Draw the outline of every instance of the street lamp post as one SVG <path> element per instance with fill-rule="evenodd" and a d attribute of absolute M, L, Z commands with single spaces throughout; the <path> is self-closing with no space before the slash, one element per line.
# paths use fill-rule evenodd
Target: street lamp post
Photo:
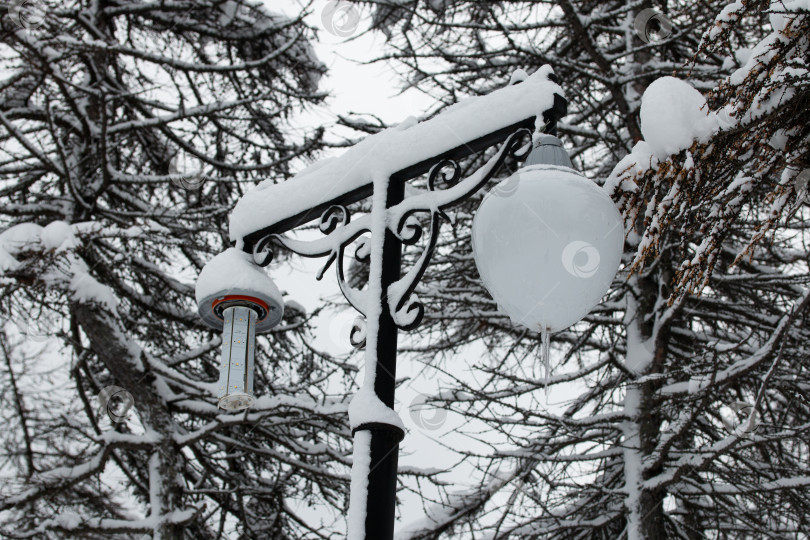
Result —
<path fill-rule="evenodd" d="M 566 103 L 550 69 L 543 68 L 530 77 L 518 76 L 510 86 L 420 123 L 412 122 L 367 138 L 347 153 L 283 183 L 259 188 L 244 195 L 231 217 L 231 235 L 238 249 L 261 267 L 271 263 L 274 248 L 282 247 L 305 257 L 327 257 L 327 262 L 318 277 L 335 262 L 338 283 L 348 302 L 366 318 L 352 330 L 352 344 L 366 347 L 366 379 L 349 409 L 355 445 L 348 533 L 351 539 L 383 540 L 393 538 L 398 450 L 404 432 L 400 419 L 393 411 L 398 331 L 414 329 L 421 321 L 425 309 L 413 293 L 432 256 L 444 210 L 472 196 L 491 180 L 507 158 L 524 159 L 532 149 L 529 162 L 553 167 L 551 172 L 568 174 L 570 162 L 554 136 L 556 123 L 566 113 Z M 264 318 L 280 313 L 279 301 L 267 285 L 246 286 L 244 282 L 235 285 L 236 295 L 229 289 L 226 275 L 220 288 L 211 284 L 219 273 L 208 272 L 204 294 L 197 294 L 201 312 L 212 326 L 221 328 L 219 307 L 227 296 L 239 296 L 226 305 L 263 313 L 255 305 L 271 306 Z M 355 242 L 360 244 L 355 257 L 370 262 L 369 284 L 365 292 L 351 288 L 345 279 L 343 261 L 345 249 Z M 427 244 L 414 268 L 402 275 L 401 261 L 403 245 L 414 245 L 425 232 L 413 215 L 421 212 L 429 215 Z M 498 144 L 500 148 L 482 168 L 463 180 L 457 161 Z M 284 234 L 319 217 L 324 238 L 303 242 Z M 372 211 L 352 222 L 347 206 L 371 197 Z M 428 190 L 405 198 L 406 183 L 427 173 Z M 538 195 L 536 181 L 542 183 L 543 171 L 534 171 L 532 181 L 518 189 Z M 512 313 L 522 308 L 505 302 L 504 308 L 518 323 L 536 319 Z M 618 265 L 618 256 L 611 254 L 610 267 L 603 274 L 612 278 Z M 240 396 L 224 402 L 248 407 L 252 398 Z M 590 296 L 601 297 L 607 289 L 603 278 Z M 438 131 L 455 138 L 455 145 L 434 136 Z M 481 275 L 496 276 L 503 270 L 487 268 Z M 450 187 L 438 189 L 439 179 Z M 535 330 L 557 329 L 550 325 Z M 499 301 L 504 290 L 494 294 Z M 483 235 L 478 243 L 487 244 Z"/>

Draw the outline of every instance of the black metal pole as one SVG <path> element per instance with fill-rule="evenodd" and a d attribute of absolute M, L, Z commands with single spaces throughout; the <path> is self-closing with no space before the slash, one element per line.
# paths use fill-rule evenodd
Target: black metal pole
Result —
<path fill-rule="evenodd" d="M 398 446 L 404 434 L 397 426 L 376 423 L 357 427 L 370 431 L 370 463 L 366 503 L 365 540 L 393 540 L 396 501 Z M 397 327 L 391 315 L 387 300 L 387 288 L 401 277 L 401 243 L 391 231 L 386 229 L 383 242 L 381 285 L 381 298 L 382 308 L 379 316 L 377 342 L 366 345 L 376 347 L 377 360 L 374 390 L 378 398 L 387 406 L 394 409 L 397 343 Z M 404 182 L 392 178 L 388 185 L 385 208 L 390 208 L 404 200 Z"/>

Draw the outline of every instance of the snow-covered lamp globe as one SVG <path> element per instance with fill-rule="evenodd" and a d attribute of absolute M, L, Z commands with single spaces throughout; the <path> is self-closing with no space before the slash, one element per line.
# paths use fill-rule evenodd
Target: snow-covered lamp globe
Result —
<path fill-rule="evenodd" d="M 543 334 L 560 331 L 580 320 L 597 304 L 607 291 L 618 269 L 623 249 L 624 230 L 621 216 L 612 200 L 602 189 L 573 169 L 559 139 L 550 135 L 540 135 L 524 167 L 492 189 L 484 198 L 473 220 L 472 235 L 474 258 L 484 285 L 503 311 L 516 323 Z"/>
<path fill-rule="evenodd" d="M 218 407 L 231 411 L 249 408 L 255 401 L 253 389 L 255 334 L 268 331 L 279 323 L 283 315 L 283 300 L 278 289 L 266 273 L 253 262 L 252 256 L 235 248 L 231 248 L 213 258 L 203 269 L 196 284 L 196 298 L 200 315 L 204 322 L 213 328 L 222 331 L 222 348 L 218 389 Z"/>

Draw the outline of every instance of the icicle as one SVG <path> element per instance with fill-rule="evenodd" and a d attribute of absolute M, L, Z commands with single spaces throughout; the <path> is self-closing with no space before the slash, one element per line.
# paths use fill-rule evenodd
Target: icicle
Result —
<path fill-rule="evenodd" d="M 545 324 L 541 324 L 541 357 L 545 372 L 544 385 L 544 389 L 547 391 L 548 380 L 550 375 L 550 362 L 549 358 L 550 344 L 550 338 L 549 329 Z"/>

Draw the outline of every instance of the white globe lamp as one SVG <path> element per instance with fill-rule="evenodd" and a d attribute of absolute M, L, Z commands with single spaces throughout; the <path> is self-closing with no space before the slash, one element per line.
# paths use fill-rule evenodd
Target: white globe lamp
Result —
<path fill-rule="evenodd" d="M 558 138 L 548 135 L 541 135 L 527 161 L 527 165 L 499 184 L 485 196 L 473 222 L 472 235 L 474 258 L 484 285 L 503 311 L 517 324 L 545 334 L 562 330 L 582 319 L 600 300 L 608 290 L 619 266 L 623 249 L 624 230 L 621 216 L 612 200 L 601 188 L 571 168 L 571 163 Z"/>

